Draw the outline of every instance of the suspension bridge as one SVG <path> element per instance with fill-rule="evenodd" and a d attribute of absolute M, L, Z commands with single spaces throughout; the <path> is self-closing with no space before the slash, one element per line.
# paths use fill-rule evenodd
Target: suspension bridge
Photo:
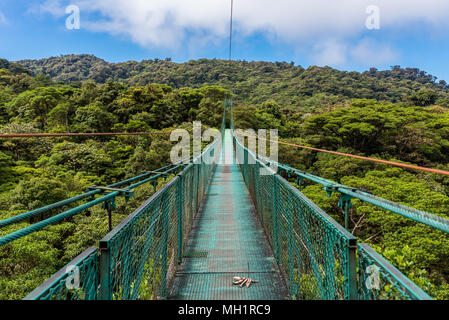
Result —
<path fill-rule="evenodd" d="M 283 299 L 364 300 L 388 299 L 415 300 L 428 300 L 432 298 L 368 245 L 360 242 L 343 226 L 339 224 L 301 192 L 302 181 L 308 180 L 322 185 L 329 194 L 336 193 L 340 195 L 339 205 L 347 219 L 352 199 L 357 199 L 449 234 L 449 220 L 375 196 L 365 191 L 342 185 L 276 162 L 277 171 L 272 171 L 269 159 L 260 157 L 246 147 L 243 140 L 234 130 L 232 108 L 225 105 L 220 137 L 204 149 L 203 153 L 188 164 L 172 164 L 105 187 L 92 186 L 84 194 L 0 221 L 0 228 L 31 219 L 37 220 L 43 214 L 83 201 L 84 203 L 1 237 L 0 247 L 78 214 L 96 205 L 102 205 L 111 218 L 117 197 L 131 198 L 135 188 L 148 183 L 154 184 L 164 176 L 168 182 L 118 225 L 109 232 L 96 246 L 87 249 L 27 296 L 25 300 L 150 300 L 154 299 L 205 300 L 231 299 L 236 300 Z M 251 278 L 254 282 L 248 287 L 233 284 L 233 277 Z M 289 180 L 296 177 L 297 189 Z"/>

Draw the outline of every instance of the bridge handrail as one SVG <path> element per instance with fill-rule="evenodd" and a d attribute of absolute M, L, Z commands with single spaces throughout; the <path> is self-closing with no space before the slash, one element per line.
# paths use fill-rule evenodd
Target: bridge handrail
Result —
<path fill-rule="evenodd" d="M 293 192 L 299 197 L 300 197 L 316 210 L 320 217 L 325 220 L 332 225 L 332 228 L 334 228 L 343 236 L 349 239 L 356 239 L 351 233 L 344 228 L 334 219 L 319 207 L 312 201 L 296 188 L 289 182 L 268 166 L 261 160 L 265 160 L 268 158 L 261 157 L 256 155 L 255 153 L 244 146 L 242 144 L 234 134 L 236 143 L 253 157 L 255 162 L 265 169 L 263 170 L 271 171 L 273 175 L 274 175 L 283 183 Z"/>
<path fill-rule="evenodd" d="M 243 176 L 255 204 L 261 221 L 270 221 L 270 224 L 263 223 L 279 265 L 285 275 L 290 294 L 294 298 L 303 298 L 309 294 L 312 299 L 357 299 L 356 264 L 356 251 L 357 239 L 340 225 L 331 217 L 287 181 L 258 159 L 254 153 L 243 145 L 233 132 L 236 151 Z M 260 174 L 261 169 L 271 171 L 271 174 L 265 175 Z M 310 263 L 300 263 L 305 259 L 309 259 Z M 295 263 L 301 265 L 294 270 Z M 313 290 L 304 286 L 314 287 Z M 251 165 L 249 160 L 252 156 Z"/>
<path fill-rule="evenodd" d="M 190 215 L 196 213 L 199 199 L 186 199 L 185 195 L 187 190 L 192 190 L 188 194 L 192 197 L 194 187 L 196 196 L 202 196 L 199 187 L 199 170 L 194 170 L 198 163 L 197 159 L 202 159 L 209 151 L 209 156 L 214 157 L 213 166 L 219 156 L 219 152 L 215 153 L 215 147 L 222 139 L 226 123 L 226 104 L 220 130 L 221 136 L 206 147 L 202 154 L 194 159 L 184 159 L 176 163 L 162 167 L 156 172 L 152 171 L 108 186 L 110 188 L 117 187 L 137 180 L 144 179 L 122 190 L 131 190 L 143 184 L 168 174 L 175 170 L 184 169 L 162 188 L 153 194 L 150 198 L 109 233 L 100 241 L 100 249 L 93 247 L 86 250 L 31 293 L 23 299 L 28 300 L 51 299 L 55 300 L 70 299 L 109 299 L 115 297 L 111 294 L 115 285 L 106 281 L 110 274 L 110 256 L 103 251 L 109 247 L 109 243 L 125 226 L 129 226 L 131 221 L 157 198 L 173 186 L 178 186 L 179 220 L 186 224 L 185 219 L 191 224 L 193 217 L 187 217 L 187 208 L 190 208 Z M 109 190 L 115 191 L 100 198 L 62 213 L 23 229 L 0 238 L 0 246 L 33 232 L 41 229 L 48 225 L 62 220 L 94 205 L 111 200 L 114 197 L 119 195 L 121 191 Z M 15 219 L 5 219 L 0 227 L 27 219 L 40 213 L 45 212 L 102 192 L 102 190 L 95 190 L 66 200 L 13 217 Z M 89 288 L 89 293 L 78 294 L 66 290 L 65 282 L 71 273 L 66 268 L 76 266 L 84 276 L 81 288 Z M 182 226 L 178 222 L 178 261 L 182 260 L 182 250 L 185 244 L 189 225 Z M 88 279 L 83 270 L 88 263 L 92 263 Z M 198 172 L 198 176 L 191 177 L 190 181 L 184 177 Z M 189 182 L 193 185 L 195 177 L 197 186 L 190 186 Z M 159 173 L 148 178 L 153 173 Z M 203 188 L 207 184 L 203 182 Z M 166 233 L 171 230 L 167 228 Z M 156 221 L 153 221 L 151 228 Z M 161 253 L 158 248 L 157 253 Z M 131 282 L 131 286 L 136 284 Z M 133 298 L 137 298 L 134 293 Z"/>
<path fill-rule="evenodd" d="M 384 294 L 383 298 L 396 299 L 419 300 L 433 300 L 430 296 L 414 283 L 383 257 L 375 251 L 368 245 L 364 243 L 359 243 L 357 248 L 358 258 L 358 280 L 362 285 L 358 286 L 359 290 L 358 295 L 360 300 L 373 300 L 378 298 Z M 377 267 L 376 271 L 373 266 Z M 377 279 L 373 278 L 374 275 Z M 372 289 L 367 288 L 372 287 Z"/>
<path fill-rule="evenodd" d="M 116 197 L 121 195 L 119 191 L 115 191 L 99 198 L 78 206 L 36 223 L 1 237 L 0 238 L 0 246 L 2 246 L 27 235 L 34 232 L 38 231 L 48 226 L 59 222 L 65 219 L 75 215 L 87 209 L 96 205 L 110 201 Z M 138 182 L 123 189 L 126 190 L 130 190 L 134 189 L 143 184 L 157 179 L 176 170 L 179 170 L 185 166 L 182 164 L 180 164 L 162 172 L 151 177 Z M 133 181 L 135 181 L 137 177 L 130 179 Z M 146 174 L 143 175 L 138 177 L 146 176 Z"/>
<path fill-rule="evenodd" d="M 352 198 L 357 199 L 394 213 L 395 213 L 419 223 L 421 223 L 449 234 L 449 219 L 421 210 L 401 204 L 370 194 L 369 192 L 341 184 L 297 169 L 290 166 L 259 155 L 253 155 L 268 164 L 273 162 L 278 166 L 278 171 L 284 170 L 289 175 L 294 174 L 301 179 L 299 180 L 305 179 L 322 185 L 328 193 L 329 197 L 334 191 L 346 196 L 345 201 L 339 204 L 345 212 L 345 219 L 347 225 L 347 214 L 346 210 Z M 298 181 L 300 190 L 302 181 Z"/>
<path fill-rule="evenodd" d="M 90 197 L 92 197 L 102 192 L 99 190 L 94 190 L 67 199 L 39 208 L 23 213 L 13 217 L 2 220 L 0 220 L 0 228 L 16 223 L 20 222 L 27 219 L 49 211 L 72 203 Z M 140 175 L 106 186 L 109 187 L 118 187 L 123 185 L 149 176 L 154 173 L 147 172 Z M 160 171 L 173 166 L 174 165 L 170 164 L 158 169 Z"/>
<path fill-rule="evenodd" d="M 183 249 L 187 239 L 186 235 L 190 229 L 193 218 L 198 209 L 219 154 L 215 147 L 222 140 L 219 138 L 209 145 L 198 158 L 194 159 L 186 168 L 124 220 L 113 230 L 100 241 L 100 283 L 99 298 L 103 300 L 122 299 L 138 299 L 144 297 L 148 299 L 157 299 L 166 297 L 168 288 L 173 277 L 175 266 L 181 262 Z M 211 164 L 201 161 L 206 156 L 215 158 Z M 223 136 L 224 125 L 222 123 L 221 136 Z M 190 195 L 186 195 L 188 189 L 192 191 Z"/>
<path fill-rule="evenodd" d="M 97 300 L 98 282 L 98 249 L 95 247 L 90 247 L 70 262 L 63 268 L 42 284 L 25 297 L 23 300 Z M 73 288 L 69 289 L 67 285 L 68 279 Z M 74 278 L 69 279 L 69 275 Z"/>
<path fill-rule="evenodd" d="M 259 159 L 256 154 L 244 146 L 234 134 L 234 139 L 241 166 L 245 181 L 252 195 L 263 224 L 264 216 L 260 211 L 266 211 L 255 197 L 260 196 L 261 182 L 250 182 L 250 165 L 248 159 L 251 155 L 253 159 L 253 166 L 270 171 L 282 185 L 289 190 L 309 208 L 313 208 L 313 212 L 330 223 L 327 228 L 319 228 L 321 233 L 328 233 L 330 228 L 330 237 L 324 240 L 316 235 L 310 236 L 311 231 L 300 230 L 309 235 L 302 241 L 295 229 L 302 227 L 293 219 L 304 220 L 305 211 L 302 207 L 298 213 L 295 209 L 299 203 L 289 205 L 283 219 L 290 227 L 284 230 L 287 234 L 282 240 L 287 243 L 288 253 L 284 259 L 278 257 L 278 243 L 270 241 L 280 266 L 284 271 L 291 297 L 297 297 L 298 291 L 301 291 L 301 283 L 297 284 L 297 273 L 302 267 L 298 266 L 295 270 L 295 260 L 299 265 L 303 254 L 294 240 L 301 240 L 301 244 L 305 247 L 312 266 L 303 282 L 317 284 L 315 289 L 314 296 L 324 299 L 334 299 L 340 296 L 336 287 L 338 276 L 334 269 L 341 263 L 341 257 L 333 257 L 340 241 L 334 242 L 335 231 L 349 240 L 342 245 L 347 247 L 347 252 L 343 253 L 346 266 L 344 273 L 345 292 L 344 299 L 355 299 L 366 300 L 379 299 L 386 296 L 396 299 L 407 299 L 432 300 L 432 298 L 381 256 L 366 244 L 357 244 L 357 239 L 304 195 L 289 182 L 265 164 L 274 161 L 264 158 Z M 326 179 L 302 172 L 282 164 L 278 164 L 278 168 L 285 170 L 288 174 L 296 173 L 300 176 L 324 185 L 328 192 L 338 191 L 350 196 L 371 197 L 368 193 L 341 185 Z M 381 286 L 377 289 L 373 287 L 369 288 L 367 282 L 370 278 L 373 267 L 377 267 L 377 280 Z M 280 197 L 276 187 L 272 192 L 275 199 L 280 198 L 283 202 L 287 201 L 285 190 Z M 316 246 L 306 242 L 317 242 L 326 247 L 322 249 L 324 253 Z M 278 204 L 271 214 L 277 222 Z M 306 228 L 313 228 L 313 223 L 309 223 Z M 251 175 L 257 177 L 257 170 Z M 262 196 L 271 197 L 268 193 Z M 243 158 L 241 154 L 243 150 Z"/>
<path fill-rule="evenodd" d="M 437 229 L 446 233 L 449 233 L 449 219 L 444 218 L 428 212 L 420 210 L 382 198 L 371 194 L 363 190 L 343 185 L 327 179 L 322 178 L 306 172 L 301 171 L 284 164 L 277 163 L 278 167 L 282 169 L 289 174 L 294 174 L 298 177 L 312 181 L 322 185 L 328 193 L 337 192 L 373 205 L 394 213 L 398 214 L 413 221 L 424 224 Z M 267 158 L 263 158 L 263 160 L 273 162 Z"/>

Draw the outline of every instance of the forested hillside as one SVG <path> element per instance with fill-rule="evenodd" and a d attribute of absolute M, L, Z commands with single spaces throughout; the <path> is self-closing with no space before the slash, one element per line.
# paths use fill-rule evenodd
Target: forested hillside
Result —
<path fill-rule="evenodd" d="M 175 63 L 168 60 L 145 60 L 141 62 L 132 61 L 114 64 L 110 63 L 91 55 L 70 55 L 39 60 L 26 60 L 18 62 L 36 74 L 47 75 L 55 81 L 67 82 L 90 80 L 100 84 L 110 81 L 118 81 L 140 86 L 152 83 L 166 84 L 174 88 L 190 87 L 195 88 L 207 85 L 220 85 L 226 88 L 232 87 L 237 102 L 260 104 L 269 99 L 273 99 L 283 106 L 293 107 L 308 111 L 315 111 L 315 107 L 329 106 L 355 98 L 365 98 L 395 102 L 411 100 L 423 104 L 432 104 L 436 102 L 440 105 L 449 106 L 449 90 L 444 80 L 437 82 L 435 77 L 415 68 L 403 69 L 395 65 L 391 70 L 379 71 L 373 68 L 365 73 L 340 71 L 329 67 L 320 68 L 315 66 L 305 69 L 292 63 L 280 62 L 259 62 L 212 60 L 203 59 L 184 63 Z"/>
<path fill-rule="evenodd" d="M 173 128 L 190 128 L 192 120 L 201 120 L 205 126 L 219 127 L 223 110 L 223 97 L 232 87 L 235 103 L 236 128 L 278 128 L 283 141 L 316 147 L 449 170 L 449 89 L 444 81 L 436 82 L 434 77 L 417 69 L 403 69 L 397 66 L 388 71 L 346 72 L 328 68 L 311 67 L 307 69 L 287 63 L 204 60 L 192 61 L 180 64 L 162 60 L 111 64 L 90 55 L 74 55 L 34 61 L 29 60 L 16 63 L 0 60 L 0 133 L 164 131 L 169 132 Z M 0 140 L 0 220 L 80 193 L 93 184 L 105 185 L 147 170 L 159 168 L 168 162 L 168 153 L 172 145 L 166 135 L 134 137 L 4 139 Z M 443 233 L 355 201 L 351 211 L 350 230 L 362 241 L 368 242 L 420 286 L 436 298 L 449 299 L 449 237 Z M 94 245 L 107 231 L 107 215 L 103 209 L 97 207 L 88 214 L 77 216 L 0 248 L 0 298 L 20 298 L 89 246 Z M 449 218 L 449 179 L 441 176 L 404 170 L 347 158 L 280 146 L 280 161 L 335 181 L 366 190 L 376 195 Z M 305 185 L 304 193 L 342 224 L 343 218 L 336 194 L 329 199 L 320 186 Z M 129 204 L 119 203 L 114 218 L 114 224 L 118 223 L 155 190 L 150 186 L 140 188 Z M 29 221 L 0 230 L 0 236 L 25 226 Z"/>
<path fill-rule="evenodd" d="M 75 132 L 137 132 L 147 131 L 168 132 L 162 135 L 101 137 L 2 139 L 0 143 L 0 220 L 83 193 L 87 187 L 94 185 L 104 186 L 164 166 L 170 162 L 169 153 L 174 144 L 170 142 L 169 135 L 173 128 L 191 129 L 191 121 L 197 119 L 202 121 L 203 125 L 217 127 L 221 121 L 223 109 L 222 101 L 226 91 L 220 87 L 206 86 L 195 89 L 175 89 L 166 85 L 152 84 L 141 87 L 130 86 L 123 83 L 96 84 L 88 82 L 75 86 L 58 84 L 44 76 L 33 77 L 19 65 L 1 61 L 0 76 L 0 133 Z M 94 246 L 108 231 L 107 212 L 98 205 L 85 214 L 81 214 L 0 248 L 0 299 L 20 299 L 41 283 L 89 246 Z M 117 208 L 113 216 L 113 225 L 117 225 L 155 191 L 152 185 L 144 185 L 135 190 L 135 195 L 127 203 L 122 199 L 117 199 Z M 1 236 L 29 225 L 32 220 L 0 229 Z M 57 212 L 50 212 L 36 219 L 48 217 Z M 157 189 L 163 185 L 165 180 L 160 179 Z"/>

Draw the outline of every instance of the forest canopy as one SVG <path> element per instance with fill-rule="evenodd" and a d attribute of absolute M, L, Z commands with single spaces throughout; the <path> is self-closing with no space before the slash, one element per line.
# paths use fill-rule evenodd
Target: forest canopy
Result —
<path fill-rule="evenodd" d="M 175 128 L 191 128 L 192 121 L 199 120 L 207 127 L 220 127 L 223 110 L 223 99 L 232 87 L 236 128 L 278 129 L 282 141 L 367 156 L 449 170 L 449 89 L 446 83 L 418 69 L 394 66 L 389 70 L 380 71 L 373 68 L 363 73 L 341 71 L 328 67 L 310 67 L 305 69 L 292 63 L 203 60 L 175 63 L 168 59 L 113 64 L 90 55 L 71 55 L 46 59 L 11 62 L 0 59 L 0 133 L 25 133 L 170 131 Z M 140 136 L 4 139 L 0 140 L 0 220 L 82 193 L 88 186 L 109 184 L 167 164 L 172 144 L 166 135 L 158 136 Z M 436 299 L 449 299 L 449 237 L 441 232 L 379 209 L 354 201 L 349 228 L 360 240 L 368 243 Z M 0 248 L 0 299 L 18 299 L 24 296 L 89 246 L 95 245 L 107 232 L 107 217 L 103 208 L 93 208 L 88 214 L 76 216 Z M 366 190 L 376 195 L 449 218 L 449 179 L 444 177 L 282 146 L 279 161 L 334 181 Z M 302 191 L 340 223 L 344 221 L 336 195 L 329 198 L 319 185 L 306 184 Z M 115 226 L 165 182 L 162 178 L 158 185 L 139 188 L 129 203 L 119 202 L 113 221 Z M 0 236 L 28 225 L 32 221 L 0 229 Z"/>

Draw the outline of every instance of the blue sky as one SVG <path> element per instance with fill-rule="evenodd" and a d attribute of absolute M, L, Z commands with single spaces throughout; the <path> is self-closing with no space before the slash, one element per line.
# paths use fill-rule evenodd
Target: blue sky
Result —
<path fill-rule="evenodd" d="M 329 65 L 338 69 L 363 71 L 373 67 L 386 69 L 393 65 L 405 67 L 417 67 L 449 82 L 449 0 L 317 0 L 313 1 L 293 0 L 235 0 L 234 59 L 294 62 L 305 67 L 312 65 Z M 73 53 L 89 53 L 112 62 L 170 57 L 177 62 L 201 58 L 227 58 L 228 42 L 229 0 L 27 0 L 0 0 L 0 57 L 10 60 L 34 59 Z M 66 29 L 66 6 L 75 4 L 80 10 L 80 30 L 70 30 Z M 379 20 L 379 29 L 367 29 L 367 20 L 372 23 Z M 366 10 L 373 5 L 378 11 Z"/>

